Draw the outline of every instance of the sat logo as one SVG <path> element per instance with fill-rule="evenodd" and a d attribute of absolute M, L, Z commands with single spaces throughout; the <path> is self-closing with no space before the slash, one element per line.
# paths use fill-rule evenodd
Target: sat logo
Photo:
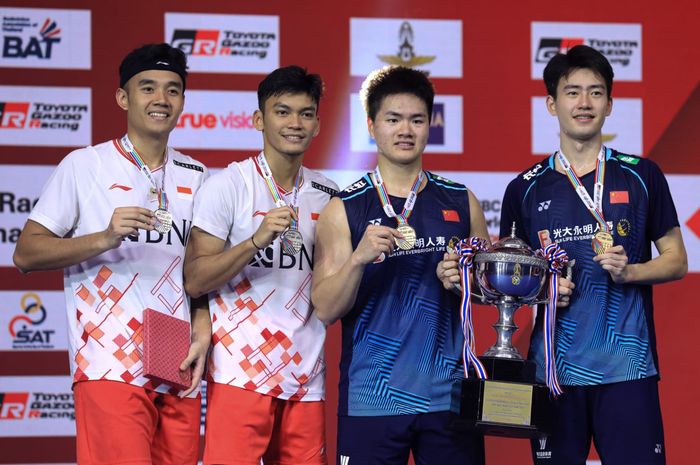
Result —
<path fill-rule="evenodd" d="M 55 330 L 49 329 L 40 329 L 41 324 L 46 320 L 47 313 L 38 294 L 29 292 L 23 295 L 21 299 L 21 306 L 23 314 L 18 315 L 11 319 L 9 325 L 9 332 L 13 339 L 13 348 L 37 348 L 48 349 L 53 347 L 52 340 Z"/>

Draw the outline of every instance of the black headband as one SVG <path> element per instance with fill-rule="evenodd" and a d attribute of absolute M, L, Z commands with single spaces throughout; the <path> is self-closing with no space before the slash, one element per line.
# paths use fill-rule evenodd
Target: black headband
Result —
<path fill-rule="evenodd" d="M 130 78 L 139 73 L 144 71 L 153 70 L 171 71 L 179 75 L 182 80 L 183 90 L 184 92 L 186 85 L 186 70 L 170 60 L 165 58 L 156 58 L 151 61 L 136 61 L 125 65 L 121 71 L 120 76 L 120 87 L 123 88 Z"/>

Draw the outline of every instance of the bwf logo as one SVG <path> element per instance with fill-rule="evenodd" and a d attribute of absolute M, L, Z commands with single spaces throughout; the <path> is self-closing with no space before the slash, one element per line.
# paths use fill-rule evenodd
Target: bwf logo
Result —
<path fill-rule="evenodd" d="M 0 420 L 19 420 L 23 419 L 25 414 L 29 395 L 28 393 L 0 393 Z"/>

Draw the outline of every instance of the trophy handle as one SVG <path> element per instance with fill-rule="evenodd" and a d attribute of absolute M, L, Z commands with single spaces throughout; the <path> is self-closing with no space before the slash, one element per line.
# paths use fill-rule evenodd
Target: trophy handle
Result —
<path fill-rule="evenodd" d="M 549 302 L 548 289 L 548 285 L 543 286 L 535 300 L 532 303 L 532 305 L 537 304 L 543 304 Z M 573 259 L 568 262 L 562 272 L 563 277 L 567 279 L 571 280 L 573 275 L 573 268 L 577 260 Z"/>
<path fill-rule="evenodd" d="M 472 298 L 480 299 L 479 300 L 480 303 L 486 304 L 486 297 L 481 290 L 480 286 L 476 285 L 478 286 L 471 286 L 472 288 L 471 294 Z M 455 283 L 455 287 L 460 293 L 461 294 L 463 290 L 461 284 L 462 283 Z M 476 291 L 477 288 L 480 292 L 478 294 Z"/>

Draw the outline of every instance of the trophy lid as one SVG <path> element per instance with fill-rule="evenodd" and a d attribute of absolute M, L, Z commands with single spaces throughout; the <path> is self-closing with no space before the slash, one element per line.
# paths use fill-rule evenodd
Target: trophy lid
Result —
<path fill-rule="evenodd" d="M 515 222 L 513 222 L 511 230 L 511 235 L 500 239 L 490 249 L 491 252 L 496 253 L 507 253 L 512 254 L 534 256 L 533 250 L 528 246 L 526 242 L 515 236 L 516 228 Z"/>

